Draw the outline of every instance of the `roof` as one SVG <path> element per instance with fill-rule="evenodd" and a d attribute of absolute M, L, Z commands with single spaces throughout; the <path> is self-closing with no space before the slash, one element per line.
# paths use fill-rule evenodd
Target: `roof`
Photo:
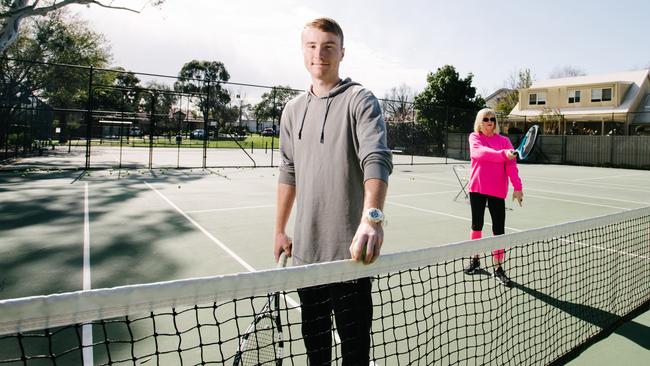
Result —
<path fill-rule="evenodd" d="M 606 114 L 620 114 L 633 112 L 630 108 L 634 101 L 638 99 L 641 91 L 641 87 L 650 76 L 650 69 L 639 70 L 606 74 L 572 77 L 537 81 L 533 83 L 529 89 L 539 89 L 557 87 L 566 87 L 605 83 L 619 82 L 632 84 L 625 95 L 625 99 L 616 107 L 558 108 L 553 108 L 553 110 L 565 115 L 583 115 Z M 537 109 L 529 109 L 521 110 L 519 102 L 509 114 L 516 116 L 538 116 L 546 111 Z"/>
<path fill-rule="evenodd" d="M 637 84 L 638 86 L 643 84 L 644 79 L 648 77 L 650 70 L 648 69 L 638 70 L 596 75 L 591 75 L 572 77 L 534 81 L 529 89 L 533 89 L 554 87 L 577 86 L 589 84 L 593 84 L 615 82 L 625 82 Z"/>
<path fill-rule="evenodd" d="M 500 88 L 483 99 L 486 101 L 486 102 L 496 97 L 501 94 L 515 91 L 514 89 L 504 88 Z"/>

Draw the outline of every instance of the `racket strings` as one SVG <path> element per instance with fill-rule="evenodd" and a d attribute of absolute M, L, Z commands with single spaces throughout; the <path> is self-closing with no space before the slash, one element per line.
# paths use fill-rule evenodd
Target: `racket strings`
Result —
<path fill-rule="evenodd" d="M 276 360 L 281 356 L 279 346 L 281 339 L 281 334 L 276 328 L 275 318 L 269 313 L 262 316 L 256 323 L 255 327 L 248 335 L 248 337 L 242 346 L 241 353 L 241 365 L 254 365 L 275 364 Z"/>

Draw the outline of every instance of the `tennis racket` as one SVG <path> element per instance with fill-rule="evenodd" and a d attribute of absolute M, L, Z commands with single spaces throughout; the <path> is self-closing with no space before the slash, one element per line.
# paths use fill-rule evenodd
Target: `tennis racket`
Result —
<path fill-rule="evenodd" d="M 520 143 L 518 148 L 515 150 L 514 154 L 519 157 L 520 160 L 524 160 L 527 159 L 533 150 L 537 140 L 539 128 L 538 125 L 534 125 L 529 128 L 525 135 L 523 137 Z"/>
<path fill-rule="evenodd" d="M 283 346 L 282 327 L 279 308 L 280 298 L 279 291 L 272 294 L 268 294 L 268 298 L 267 302 L 260 312 L 258 312 L 253 321 L 240 339 L 240 344 L 234 359 L 233 366 L 264 365 L 275 365 L 280 366 L 282 362 Z M 282 268 L 286 266 L 287 259 L 286 254 L 282 252 L 278 263 L 277 268 Z"/>

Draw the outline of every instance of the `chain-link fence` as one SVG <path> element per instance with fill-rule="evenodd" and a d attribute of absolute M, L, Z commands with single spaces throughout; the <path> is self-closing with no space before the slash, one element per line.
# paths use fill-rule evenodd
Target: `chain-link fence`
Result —
<path fill-rule="evenodd" d="M 131 72 L 88 67 L 3 59 L 6 63 L 2 69 L 0 95 L 0 169 L 18 170 L 31 168 L 50 169 L 162 168 L 269 167 L 278 166 L 279 126 L 281 113 L 286 103 L 302 91 L 285 86 L 267 86 L 229 82 L 206 76 L 202 79 Z M 537 155 L 530 161 L 633 167 L 644 167 L 649 164 L 637 155 L 647 154 L 629 135 L 650 136 L 650 112 L 603 115 L 599 123 L 551 112 L 537 116 L 499 116 L 502 133 L 509 135 L 516 146 L 518 137 L 533 124 L 540 124 L 543 137 Z M 395 164 L 445 164 L 448 158 L 468 160 L 467 134 L 472 131 L 476 110 L 432 105 L 427 107 L 425 119 L 406 98 L 401 100 L 380 99 L 388 131 L 388 143 L 393 152 Z M 609 159 L 588 160 L 575 158 L 597 150 L 601 156 L 603 143 L 587 137 L 616 136 L 622 138 L 609 140 Z M 7 72 L 11 67 L 25 70 L 23 74 Z"/>
<path fill-rule="evenodd" d="M 0 96 L 0 157 L 3 169 L 47 168 L 58 169 L 129 168 L 193 168 L 249 166 L 253 167 L 277 165 L 279 119 L 285 103 L 300 91 L 288 88 L 252 85 L 213 80 L 184 78 L 69 65 L 47 64 L 24 61 L 10 60 L 14 66 L 26 69 L 37 68 L 39 72 L 57 76 L 54 81 L 61 81 L 61 85 L 32 82 L 21 83 L 6 72 Z"/>
<path fill-rule="evenodd" d="M 283 106 L 301 91 L 285 86 L 267 86 L 237 83 L 213 79 L 196 79 L 77 66 L 10 60 L 16 67 L 37 68 L 41 74 L 57 75 L 53 82 L 33 83 L 3 88 L 0 101 L 0 141 L 2 148 L 3 169 L 47 168 L 51 169 L 160 168 L 258 167 L 278 165 L 279 124 Z M 432 164 L 445 163 L 447 127 L 471 123 L 475 111 L 463 111 L 434 106 L 437 112 L 426 123 L 419 121 L 411 101 L 380 100 L 387 123 L 389 145 L 394 152 L 396 164 Z"/>

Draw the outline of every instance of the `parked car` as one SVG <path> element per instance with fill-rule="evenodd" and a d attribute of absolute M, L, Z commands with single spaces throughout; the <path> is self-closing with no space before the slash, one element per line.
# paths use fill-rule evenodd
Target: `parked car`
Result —
<path fill-rule="evenodd" d="M 204 129 L 194 129 L 190 134 L 190 138 L 193 139 L 203 139 L 205 135 Z"/>
<path fill-rule="evenodd" d="M 262 136 L 272 136 L 276 135 L 274 129 L 272 128 L 265 128 L 261 133 Z"/>
<path fill-rule="evenodd" d="M 139 127 L 134 127 L 129 130 L 129 135 L 131 136 L 138 137 L 143 135 L 143 134 Z"/>

